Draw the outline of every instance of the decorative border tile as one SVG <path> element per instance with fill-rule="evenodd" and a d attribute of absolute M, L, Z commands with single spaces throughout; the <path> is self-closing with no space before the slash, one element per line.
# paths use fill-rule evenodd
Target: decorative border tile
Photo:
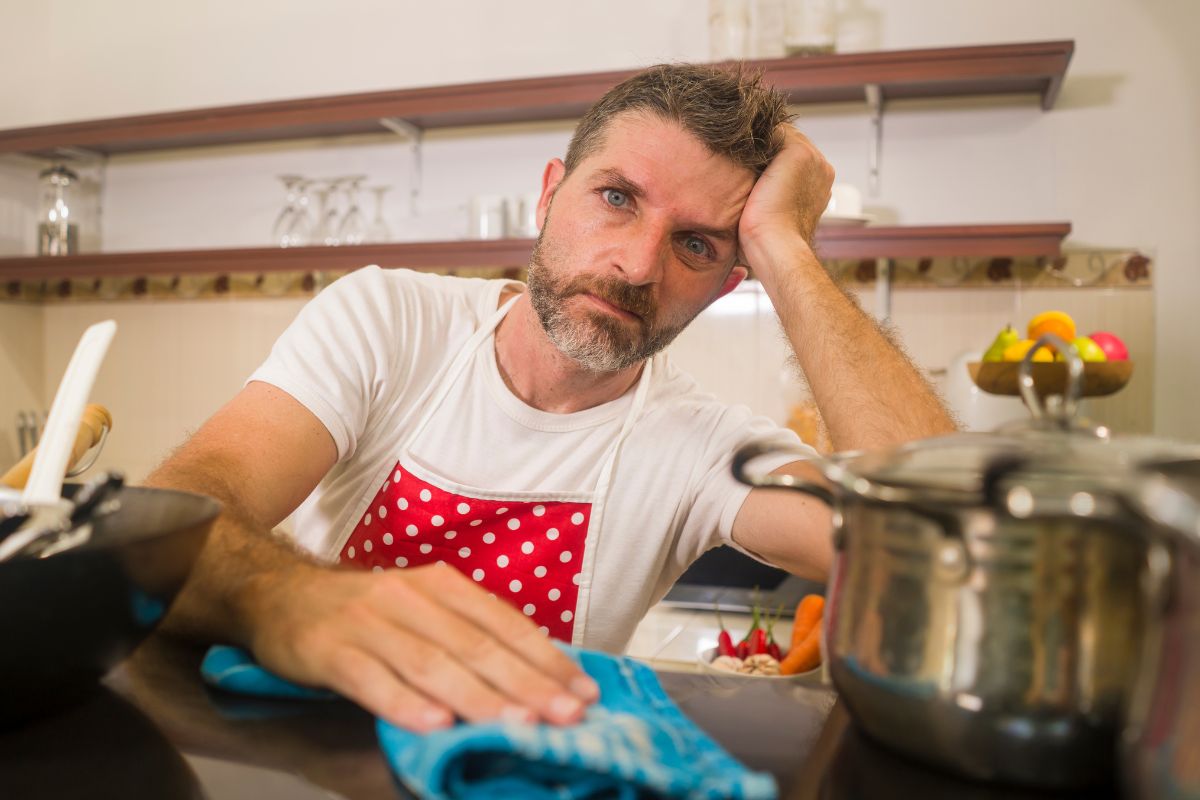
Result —
<path fill-rule="evenodd" d="M 893 286 L 897 288 L 1037 287 L 1044 288 L 1148 288 L 1152 286 L 1152 260 L 1141 252 L 1126 250 L 1067 250 L 1057 257 L 1021 257 L 893 259 L 891 265 Z M 848 285 L 872 285 L 877 281 L 878 265 L 875 259 L 860 260 L 837 260 L 825 263 L 832 275 Z"/>
<path fill-rule="evenodd" d="M 1153 261 L 1141 252 L 1126 250 L 1073 250 L 1053 259 L 1045 257 L 1022 257 L 897 259 L 890 261 L 894 288 L 1008 288 L 1029 287 L 1052 288 L 1151 288 Z M 347 271 L 295 272 L 189 274 L 176 276 L 53 279 L 41 281 L 11 281 L 0 287 L 0 301 L 47 303 L 295 297 L 309 297 Z M 878 265 L 875 260 L 831 260 L 825 263 L 831 274 L 848 286 L 872 286 L 877 280 Z M 457 274 L 488 278 L 524 279 L 524 269 L 482 267 L 467 269 L 433 270 L 441 274 Z"/>
<path fill-rule="evenodd" d="M 349 271 L 287 271 L 260 273 L 217 273 L 168 276 L 164 275 L 57 279 L 41 281 L 11 281 L 0 287 L 0 300 L 33 303 L 57 303 L 119 301 L 123 302 L 255 298 L 309 297 Z M 508 268 L 482 268 L 431 270 L 435 273 L 490 278 L 523 279 L 523 270 Z"/>

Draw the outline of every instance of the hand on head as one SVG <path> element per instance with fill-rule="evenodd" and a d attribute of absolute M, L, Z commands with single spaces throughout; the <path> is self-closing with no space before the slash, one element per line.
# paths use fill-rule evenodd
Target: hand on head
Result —
<path fill-rule="evenodd" d="M 829 202 L 835 172 L 833 168 L 813 143 L 790 123 L 780 123 L 775 132 L 783 138 L 783 147 L 756 182 L 743 210 L 739 223 L 739 248 L 751 267 L 761 269 L 764 259 L 755 257 L 771 246 L 773 239 L 800 236 L 811 248 L 817 225 Z"/>

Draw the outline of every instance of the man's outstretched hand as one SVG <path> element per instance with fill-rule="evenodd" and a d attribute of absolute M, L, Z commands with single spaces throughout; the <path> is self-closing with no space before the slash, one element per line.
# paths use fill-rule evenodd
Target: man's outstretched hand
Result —
<path fill-rule="evenodd" d="M 283 677 L 303 684 L 328 687 L 395 725 L 420 732 L 448 726 L 456 716 L 469 721 L 501 719 L 569 724 L 582 719 L 585 705 L 598 697 L 597 685 L 522 613 L 492 596 L 452 567 L 440 564 L 376 573 L 327 568 L 299 563 L 282 575 L 264 576 L 255 588 L 251 614 L 251 648 L 261 665 Z"/>

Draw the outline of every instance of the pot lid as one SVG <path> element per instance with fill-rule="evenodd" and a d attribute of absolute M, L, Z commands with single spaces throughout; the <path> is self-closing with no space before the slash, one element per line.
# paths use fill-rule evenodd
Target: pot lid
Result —
<path fill-rule="evenodd" d="M 909 443 L 890 450 L 844 455 L 825 468 L 826 477 L 851 493 L 883 501 L 950 503 L 958 505 L 994 504 L 1001 493 L 1018 484 L 1040 499 L 1039 508 L 1053 508 L 1044 501 L 1052 497 L 1070 498 L 1082 491 L 1116 493 L 1136 472 L 1158 472 L 1200 498 L 1200 446 L 1147 436 L 1114 437 L 1107 428 L 1089 425 L 1080 421 L 1049 420 L 1045 418 L 1011 423 L 991 433 L 959 433 Z"/>

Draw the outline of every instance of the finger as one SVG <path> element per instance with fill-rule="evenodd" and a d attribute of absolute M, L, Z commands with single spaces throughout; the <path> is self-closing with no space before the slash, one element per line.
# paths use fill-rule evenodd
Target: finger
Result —
<path fill-rule="evenodd" d="M 377 658 L 364 651 L 348 646 L 344 646 L 330 655 L 324 673 L 329 687 L 376 715 L 395 725 L 419 733 L 423 733 L 449 726 L 453 721 L 453 716 L 445 706 L 433 701 L 404 684 L 396 673 Z"/>
<path fill-rule="evenodd" d="M 451 576 L 436 575 L 423 586 L 393 586 L 394 599 L 382 600 L 382 608 L 404 610 L 403 616 L 393 611 L 393 623 L 415 633 L 418 639 L 450 655 L 481 682 L 504 696 L 508 702 L 528 708 L 544 719 L 559 724 L 569 724 L 580 720 L 584 707 L 581 698 L 570 692 L 565 684 L 543 671 L 526 657 L 531 651 L 548 646 L 562 656 L 523 614 L 486 594 L 472 582 L 458 583 L 456 570 Z M 482 627 L 446 605 L 450 597 L 463 600 L 463 607 L 493 606 L 502 622 L 499 630 Z M 484 714 L 490 718 L 503 710 L 495 706 Z M 471 708 L 478 708 L 488 700 L 481 697 Z M 396 654 L 396 658 L 407 659 L 407 654 Z"/>
<path fill-rule="evenodd" d="M 533 722 L 537 715 L 517 699 L 506 695 L 490 685 L 454 655 L 454 651 L 395 628 L 384 620 L 377 618 L 374 622 L 363 625 L 354 631 L 360 646 L 369 648 L 403 678 L 411 687 L 437 702 L 444 704 L 465 720 L 476 722 L 498 719 Z M 583 707 L 576 699 L 577 714 L 574 719 L 551 720 L 564 723 L 577 721 Z M 461 644 L 456 642 L 455 649 L 461 649 Z"/>
<path fill-rule="evenodd" d="M 488 596 L 478 585 L 454 569 L 443 565 L 442 569 L 451 574 L 447 581 L 456 588 L 439 597 L 441 603 L 490 634 L 538 671 L 555 681 L 583 701 L 590 703 L 599 697 L 598 685 L 571 658 L 542 634 L 528 617 L 502 601 Z M 427 590 L 431 581 L 423 575 L 420 587 Z"/>
<path fill-rule="evenodd" d="M 565 688 L 563 684 L 542 672 L 520 654 L 529 647 L 547 642 L 545 638 L 533 625 L 522 625 L 516 639 L 506 633 L 504 643 L 495 635 L 458 616 L 455 612 L 447 609 L 443 612 L 450 617 L 445 623 L 431 625 L 427 633 L 429 640 L 459 656 L 459 660 L 489 685 L 537 713 L 541 718 L 560 724 L 569 724 L 580 720 L 584 709 L 583 700 Z M 422 622 L 432 622 L 435 614 L 423 618 Z"/>

